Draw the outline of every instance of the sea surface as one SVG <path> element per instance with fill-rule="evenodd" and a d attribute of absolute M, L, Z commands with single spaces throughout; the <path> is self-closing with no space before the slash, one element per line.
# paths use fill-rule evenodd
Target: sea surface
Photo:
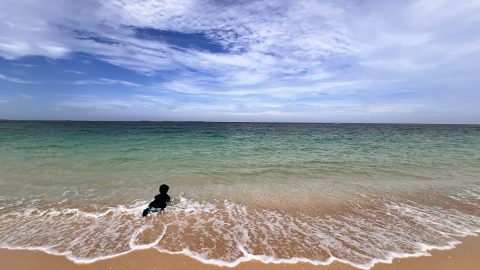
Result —
<path fill-rule="evenodd" d="M 38 249 L 55 254 L 62 254 L 76 263 L 86 263 L 123 254 L 136 249 L 154 248 L 167 253 L 182 253 L 209 264 L 232 266 L 248 260 L 282 263 L 306 262 L 318 265 L 339 261 L 366 270 L 379 262 L 390 262 L 393 258 L 426 255 L 429 250 L 453 248 L 459 236 L 480 234 L 480 125 L 350 124 L 228 123 L 190 122 L 84 122 L 62 121 L 0 121 L 0 247 L 16 249 Z M 157 193 L 159 184 L 169 184 L 173 202 L 165 212 L 142 218 L 140 212 Z"/>

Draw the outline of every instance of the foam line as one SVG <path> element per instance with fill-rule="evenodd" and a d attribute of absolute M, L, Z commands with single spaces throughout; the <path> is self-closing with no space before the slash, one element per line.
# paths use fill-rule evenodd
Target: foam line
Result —
<path fill-rule="evenodd" d="M 141 245 L 135 244 L 135 241 L 139 234 L 143 232 L 146 228 L 151 228 L 151 226 L 145 226 L 139 229 L 135 230 L 135 231 L 131 237 L 129 243 L 130 248 L 133 250 L 145 249 L 152 248 L 158 244 L 164 236 L 166 233 L 168 228 L 168 224 L 163 227 L 162 231 L 156 239 L 156 240 L 149 244 L 145 244 Z"/>
<path fill-rule="evenodd" d="M 326 266 L 331 264 L 336 261 L 345 264 L 361 269 L 366 270 L 373 268 L 376 264 L 380 263 L 391 264 L 394 259 L 401 258 L 419 257 L 424 256 L 430 256 L 429 251 L 436 250 L 449 250 L 454 248 L 463 242 L 455 240 L 444 246 L 432 246 L 423 244 L 419 244 L 420 250 L 415 253 L 404 253 L 390 252 L 387 259 L 373 259 L 368 263 L 364 264 L 360 264 L 332 256 L 325 260 L 319 260 L 297 257 L 286 259 L 279 258 L 263 255 L 246 254 L 243 256 L 233 261 L 226 261 L 222 260 L 205 258 L 202 254 L 186 249 L 174 252 L 168 250 L 156 248 L 159 252 L 174 255 L 185 255 L 202 263 L 216 266 L 233 268 L 244 262 L 257 261 L 267 264 L 289 264 L 306 263 L 318 266 Z"/>
<path fill-rule="evenodd" d="M 276 258 L 268 256 L 248 254 L 235 260 L 230 262 L 216 259 L 210 259 L 206 258 L 199 253 L 186 249 L 176 252 L 155 248 L 158 252 L 175 255 L 184 255 L 194 259 L 202 263 L 216 266 L 233 268 L 244 262 L 257 261 L 267 264 L 289 264 L 306 263 L 318 266 L 320 265 L 325 266 L 329 265 L 336 261 L 345 264 L 361 269 L 366 270 L 373 268 L 376 264 L 381 263 L 391 264 L 395 258 L 403 258 L 429 256 L 428 251 L 435 250 L 447 250 L 455 248 L 455 246 L 461 243 L 460 241 L 451 241 L 448 245 L 442 246 L 431 246 L 423 244 L 418 245 L 423 248 L 418 252 L 410 254 L 390 252 L 388 259 L 372 259 L 369 263 L 363 264 L 359 264 L 332 256 L 325 260 L 318 260 L 296 257 L 285 259 Z M 0 248 L 12 250 L 20 250 L 41 251 L 51 255 L 60 256 L 64 256 L 71 261 L 77 264 L 90 264 L 98 261 L 105 260 L 125 255 L 136 250 L 142 250 L 154 247 L 161 240 L 161 236 L 149 245 L 133 245 L 132 249 L 127 251 L 112 255 L 86 259 L 72 256 L 70 252 L 58 252 L 46 247 L 16 247 L 0 245 Z M 162 237 L 166 232 L 166 228 L 163 232 Z"/>

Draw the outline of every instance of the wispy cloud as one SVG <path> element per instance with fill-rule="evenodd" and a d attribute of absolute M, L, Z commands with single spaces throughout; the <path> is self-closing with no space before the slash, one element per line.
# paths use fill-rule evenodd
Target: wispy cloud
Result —
<path fill-rule="evenodd" d="M 168 119 L 181 120 L 211 120 L 221 114 L 224 120 L 239 121 L 257 121 L 263 119 L 269 121 L 317 121 L 328 122 L 334 119 L 338 121 L 349 121 L 354 114 L 356 121 L 372 121 L 372 119 L 382 119 L 386 121 L 390 118 L 395 117 L 397 121 L 402 122 L 417 111 L 428 109 L 424 104 L 416 103 L 379 101 L 347 102 L 340 100 L 311 100 L 286 102 L 282 101 L 272 101 L 268 102 L 258 97 L 238 97 L 234 99 L 217 97 L 215 102 L 204 103 L 202 99 L 194 100 L 185 99 L 181 104 L 175 99 L 151 95 L 132 95 L 122 98 L 102 98 L 90 95 L 68 95 L 67 99 L 58 104 L 59 109 L 76 109 L 121 114 L 127 110 L 132 115 L 147 115 L 142 120 L 157 119 L 159 115 L 169 114 L 174 115 Z"/>
<path fill-rule="evenodd" d="M 27 99 L 30 100 L 34 98 L 30 95 L 24 94 L 20 94 L 19 96 L 24 99 Z"/>
<path fill-rule="evenodd" d="M 167 106 L 172 102 L 169 99 L 155 96 L 145 95 L 134 95 L 128 98 L 122 99 L 100 98 L 95 96 L 85 95 L 71 95 L 68 100 L 63 101 L 57 105 L 64 107 L 80 109 L 93 109 L 105 111 L 122 111 L 126 109 L 153 109 Z"/>
<path fill-rule="evenodd" d="M 21 79 L 13 77 L 10 77 L 0 73 L 0 80 L 2 80 L 15 83 L 30 84 L 34 82 L 32 82 Z"/>
<path fill-rule="evenodd" d="M 38 11 L 31 20 L 12 22 L 13 26 L 8 26 L 4 43 L 0 44 L 0 49 L 6 58 L 14 58 L 24 55 L 38 54 L 54 57 L 60 57 L 71 51 L 81 51 L 95 54 L 113 64 L 146 73 L 177 68 L 186 66 L 199 70 L 221 72 L 238 83 L 257 83 L 276 75 L 303 73 L 311 67 L 318 65 L 321 58 L 348 55 L 358 50 L 337 21 L 337 17 L 343 12 L 344 7 L 329 2 L 321 3 L 311 2 L 308 8 L 305 3 L 286 2 L 270 3 L 256 1 L 232 4 L 212 1 L 179 1 L 174 3 L 167 1 L 123 1 L 121 5 L 114 0 L 95 5 L 78 3 L 70 8 L 60 2 L 52 11 L 35 4 L 26 5 L 9 3 L 18 7 L 19 12 L 29 12 L 34 9 Z M 134 29 L 146 29 L 144 28 L 159 29 L 176 33 L 203 33 L 205 38 L 222 46 L 225 50 L 234 53 L 221 55 L 184 48 L 161 39 L 146 40 L 136 37 Z M 92 21 L 87 21 L 77 14 L 97 14 Z M 40 27 L 35 27 L 35 19 L 43 21 Z M 65 35 L 65 28 L 73 30 L 71 35 Z M 229 9 L 228 13 L 218 12 L 219 9 Z M 294 23 L 301 17 L 304 23 Z M 128 24 L 131 28 L 121 28 Z M 69 21 L 62 19 L 69 16 Z M 243 75 L 236 75 L 241 70 Z M 56 11 L 63 15 L 55 15 Z M 32 33 L 36 34 L 28 37 Z"/>
<path fill-rule="evenodd" d="M 85 72 L 77 70 L 66 69 L 62 72 L 67 73 L 75 74 L 79 75 L 86 74 Z"/>
<path fill-rule="evenodd" d="M 141 84 L 134 83 L 129 81 L 112 79 L 106 78 L 99 78 L 101 79 L 93 80 L 78 80 L 73 83 L 73 84 L 78 85 L 87 85 L 92 84 L 103 85 L 107 85 L 118 84 L 126 86 L 133 86 L 138 87 L 136 86 L 141 86 Z"/>
<path fill-rule="evenodd" d="M 4 34 L 0 44 L 0 54 L 9 59 L 30 55 L 44 55 L 50 57 L 63 57 L 73 50 L 93 54 L 112 64 L 149 74 L 164 70 L 177 70 L 186 67 L 216 75 L 232 84 L 255 85 L 281 79 L 320 80 L 337 76 L 348 69 L 338 70 L 337 62 L 348 60 L 349 64 L 375 69 L 409 72 L 425 70 L 452 63 L 456 58 L 441 62 L 451 50 L 461 51 L 463 47 L 470 53 L 480 50 L 468 45 L 477 38 L 473 35 L 463 35 L 459 38 L 449 38 L 449 34 L 458 30 L 460 24 L 464 27 L 474 27 L 476 10 L 480 12 L 479 0 L 459 3 L 452 12 L 447 2 L 424 0 L 380 5 L 366 1 L 356 3 L 345 1 L 280 1 L 276 2 L 262 1 L 233 2 L 205 1 L 180 1 L 146 0 L 141 2 L 130 0 L 107 0 L 100 3 L 93 1 L 86 3 L 80 2 L 69 5 L 63 2 L 57 2 L 51 10 L 33 2 L 29 4 L 3 1 L 4 7 L 13 5 L 18 15 L 30 15 L 28 20 L 16 21 L 11 17 L 1 30 Z M 147 39 L 137 36 L 137 29 L 158 29 L 172 33 L 201 33 L 208 41 L 222 46 L 227 53 L 214 53 L 186 47 L 159 37 Z M 396 9 L 396 16 L 383 16 L 387 11 Z M 89 17 L 81 14 L 96 14 Z M 442 31 L 437 30 L 442 25 Z"/>
<path fill-rule="evenodd" d="M 29 64 L 19 63 L 15 63 L 11 65 L 22 67 L 26 67 L 28 68 L 35 67 L 38 65 Z"/>

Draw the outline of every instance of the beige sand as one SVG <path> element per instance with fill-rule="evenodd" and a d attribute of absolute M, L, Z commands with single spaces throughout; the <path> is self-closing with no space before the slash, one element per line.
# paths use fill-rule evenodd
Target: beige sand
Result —
<path fill-rule="evenodd" d="M 355 268 L 339 263 L 334 263 L 328 266 L 315 266 L 308 264 L 265 264 L 258 262 L 249 262 L 243 263 L 234 268 L 221 267 L 203 264 L 193 259 L 183 255 L 172 255 L 160 253 L 153 249 L 147 250 L 134 251 L 125 255 L 88 264 L 75 264 L 62 256 L 58 256 L 50 255 L 40 251 L 29 251 L 0 249 L 0 270 L 57 270 L 61 269 L 84 270 L 92 270 L 107 269 L 124 270 L 128 269 L 137 270 L 148 270 L 159 269 L 166 270 L 170 269 L 181 270 L 187 269 L 210 270 L 226 270 L 230 269 L 234 270 L 261 269 L 270 270 L 278 269 L 285 270 L 295 269 L 330 270 L 345 270 L 349 269 L 354 270 Z M 377 270 L 410 270 L 414 269 L 421 270 L 480 270 L 480 237 L 467 237 L 460 239 L 463 243 L 451 250 L 441 251 L 431 251 L 432 256 L 428 256 L 413 258 L 396 259 L 392 264 L 378 264 L 372 269 Z"/>

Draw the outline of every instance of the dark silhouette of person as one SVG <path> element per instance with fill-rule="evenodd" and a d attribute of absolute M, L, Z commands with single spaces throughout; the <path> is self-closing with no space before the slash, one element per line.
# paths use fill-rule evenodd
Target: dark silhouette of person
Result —
<path fill-rule="evenodd" d="M 170 197 L 167 193 L 169 189 L 169 186 L 165 184 L 162 184 L 159 189 L 160 194 L 159 194 L 155 196 L 153 201 L 149 203 L 148 207 L 147 208 L 143 210 L 142 216 L 144 217 L 148 215 L 149 213 L 153 213 L 157 212 L 162 211 L 166 208 L 167 204 L 170 203 Z"/>

